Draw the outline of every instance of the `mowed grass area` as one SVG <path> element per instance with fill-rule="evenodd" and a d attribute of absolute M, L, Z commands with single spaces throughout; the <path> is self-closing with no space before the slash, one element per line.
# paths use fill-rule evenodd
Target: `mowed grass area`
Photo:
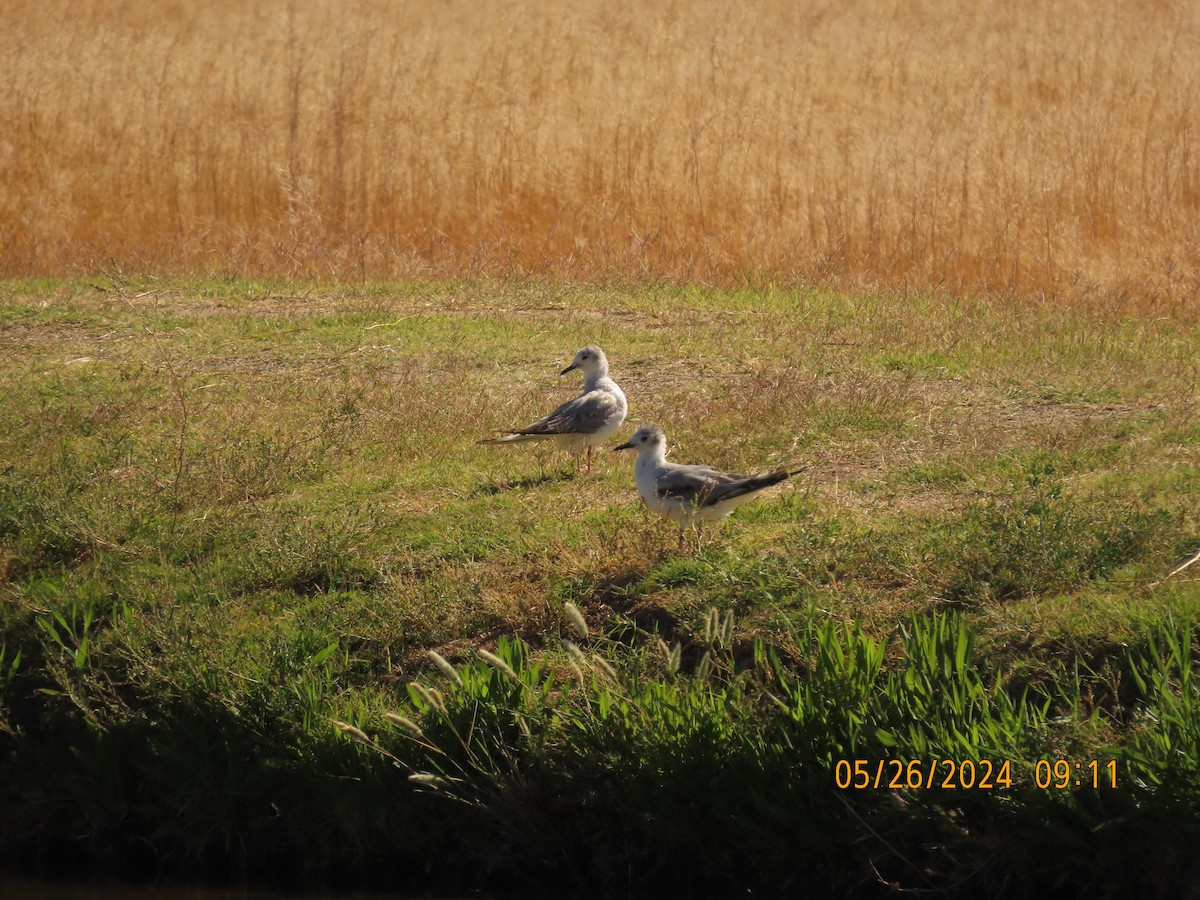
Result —
<path fill-rule="evenodd" d="M 1200 544 L 1194 501 L 1197 481 L 1197 330 L 1178 320 L 1122 320 L 974 303 L 803 295 L 464 286 L 325 290 L 273 284 L 118 285 L 100 279 L 92 285 L 7 284 L 4 299 L 6 575 L 11 583 L 78 581 L 107 586 L 149 612 L 166 598 L 227 615 L 226 601 L 278 602 L 281 595 L 343 595 L 372 621 L 365 644 L 392 652 L 476 637 L 496 628 L 541 631 L 564 598 L 598 615 L 654 607 L 683 623 L 707 615 L 714 589 L 764 628 L 777 616 L 813 614 L 865 619 L 884 633 L 911 611 L 949 603 L 968 609 L 1003 639 L 1016 626 L 1038 639 L 1077 635 L 1122 640 L 1192 595 L 1185 578 L 1150 588 Z M 539 446 L 479 447 L 476 440 L 527 422 L 579 391 L 578 378 L 557 376 L 579 345 L 601 343 L 631 401 L 630 422 L 658 422 L 668 431 L 673 459 L 747 471 L 797 459 L 810 464 L 803 475 L 707 534 L 700 554 L 678 558 L 673 525 L 649 518 L 636 498 L 629 455 L 601 456 L 593 475 L 578 475 L 572 458 Z"/>
<path fill-rule="evenodd" d="M 1200 566 L 1166 577 L 1200 548 L 1200 328 L 1187 317 L 1126 318 L 1083 310 L 908 296 L 466 283 L 331 288 L 279 282 L 94 279 L 0 284 L 0 592 L 0 743 L 7 755 L 5 846 L 161 866 L 243 866 L 266 872 L 300 846 L 316 872 L 376 866 L 388 834 L 406 834 L 408 858 L 438 857 L 437 807 L 406 807 L 404 775 L 356 754 L 333 721 L 377 729 L 386 710 L 430 711 L 405 684 L 438 677 L 426 650 L 468 667 L 479 647 L 512 656 L 510 636 L 568 683 L 571 658 L 559 641 L 575 634 L 564 607 L 574 603 L 610 667 L 705 680 L 714 670 L 732 686 L 774 652 L 784 679 L 814 673 L 806 641 L 825 628 L 850 629 L 882 650 L 881 668 L 897 672 L 916 623 L 952 613 L 974 639 L 973 657 L 990 691 L 1046 698 L 1061 721 L 1045 748 L 1080 759 L 1155 731 L 1130 659 L 1156 656 L 1164 633 L 1183 634 L 1184 659 L 1195 652 Z M 601 455 L 591 475 L 547 448 L 477 446 L 476 440 L 537 417 L 579 390 L 577 377 L 555 374 L 587 343 L 601 344 L 630 400 L 630 421 L 663 424 L 676 460 L 747 471 L 799 460 L 810 467 L 678 553 L 674 526 L 650 517 L 637 499 L 629 454 Z M 490 796 L 506 810 L 539 808 L 527 772 Z M 456 839 L 512 848 L 520 814 Z M 297 770 L 326 793 L 289 819 Z M 1186 668 L 1162 686 L 1187 700 L 1196 685 Z M 454 845 L 480 871 L 506 872 L 501 861 Z M 584 809 L 605 809 L 599 763 Z M 828 770 L 816 790 L 841 809 Z"/>

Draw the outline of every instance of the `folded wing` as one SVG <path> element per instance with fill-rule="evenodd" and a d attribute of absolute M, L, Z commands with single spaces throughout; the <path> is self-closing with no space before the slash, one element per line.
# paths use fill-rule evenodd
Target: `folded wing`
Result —
<path fill-rule="evenodd" d="M 532 423 L 525 428 L 509 432 L 515 435 L 591 434 L 600 430 L 611 417 L 620 411 L 620 403 L 615 395 L 607 391 L 595 390 L 566 402 L 544 417 Z"/>
<path fill-rule="evenodd" d="M 706 466 L 680 465 L 673 466 L 658 477 L 655 485 L 656 495 L 663 500 L 678 500 L 700 507 L 711 507 L 761 490 L 783 481 L 792 473 L 785 469 L 749 476 L 721 472 Z"/>

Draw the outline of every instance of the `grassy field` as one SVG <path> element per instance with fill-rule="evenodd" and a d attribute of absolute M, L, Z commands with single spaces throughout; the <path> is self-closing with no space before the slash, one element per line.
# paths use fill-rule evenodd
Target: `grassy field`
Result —
<path fill-rule="evenodd" d="M 45 3 L 6 5 L 0 40 L 0 666 L 0 861 L 56 871 L 462 891 L 878 896 L 898 889 L 954 896 L 1196 896 L 1200 834 L 1200 562 L 1200 359 L 1197 250 L 1200 18 L 1181 2 L 785 2 L 410 4 L 374 0 Z M 476 441 L 530 421 L 579 389 L 556 372 L 589 343 L 604 347 L 637 422 L 663 425 L 675 460 L 747 471 L 801 462 L 808 468 L 679 552 L 674 528 L 641 507 L 628 455 L 601 454 L 593 473 L 547 448 L 480 446 Z M 936 760 L 1002 767 L 1007 784 L 954 790 L 932 782 Z M 845 783 L 912 760 L 895 785 Z"/>
<path fill-rule="evenodd" d="M 345 281 L 500 275 L 735 285 L 778 283 L 871 292 L 881 287 L 972 296 L 993 292 L 1120 309 L 1194 308 L 1197 288 L 1198 117 L 1200 21 L 1187 4 L 1017 0 L 1002 5 L 874 0 L 729 4 L 718 0 L 547 4 L 523 0 L 486 10 L 455 0 L 434 5 L 360 0 L 177 3 L 133 8 L 126 2 L 7 4 L 1 48 L 0 222 L 4 222 L 0 274 L 25 277 L 110 271 L 239 274 Z"/>
<path fill-rule="evenodd" d="M 1196 871 L 1184 848 L 1200 830 L 1200 684 L 1194 675 L 1200 565 L 1167 577 L 1200 548 L 1200 331 L 1194 319 L 920 297 L 459 282 L 326 288 L 282 282 L 102 279 L 0 284 L 0 735 L 5 855 L 129 866 L 132 870 L 336 878 L 341 873 L 397 884 L 496 885 L 569 876 L 596 890 L 710 879 L 715 889 L 805 884 L 871 894 L 887 883 L 947 891 L 1029 891 L 1056 870 L 1070 888 L 1178 893 Z M 628 455 L 602 453 L 591 475 L 546 448 L 478 446 L 475 441 L 540 414 L 578 389 L 576 378 L 556 376 L 577 348 L 594 341 L 604 347 L 636 421 L 663 424 L 675 458 L 746 471 L 801 459 L 810 467 L 679 554 L 673 528 L 640 506 Z M 1013 760 L 1013 792 L 837 791 L 831 770 L 838 758 L 986 758 Z M 1035 763 L 1120 758 L 1118 791 L 1030 789 Z M 415 794 L 387 757 L 359 746 L 366 730 L 431 792 Z M 424 736 L 406 738 L 383 718 L 390 710 L 416 722 Z M 452 662 L 462 688 L 437 670 L 428 649 Z M 509 661 L 512 678 L 478 658 L 481 648 Z"/>

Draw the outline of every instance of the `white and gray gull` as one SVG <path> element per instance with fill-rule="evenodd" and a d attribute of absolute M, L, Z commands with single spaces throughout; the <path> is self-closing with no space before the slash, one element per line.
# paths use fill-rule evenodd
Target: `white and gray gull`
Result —
<path fill-rule="evenodd" d="M 627 400 L 621 389 L 609 375 L 608 361 L 602 349 L 595 345 L 581 348 L 575 355 L 571 364 L 561 371 L 560 376 L 580 368 L 585 376 L 582 393 L 526 427 L 505 432 L 505 436 L 481 441 L 486 444 L 514 443 L 535 440 L 553 440 L 560 448 L 576 453 L 586 449 L 588 472 L 591 468 L 592 448 L 603 443 L 619 429 L 627 413 Z"/>
<path fill-rule="evenodd" d="M 766 488 L 779 483 L 802 470 L 803 466 L 792 468 L 780 468 L 760 474 L 744 475 L 723 472 L 707 466 L 677 464 L 666 461 L 667 445 L 664 430 L 656 425 L 642 425 L 626 443 L 616 446 L 614 450 L 635 449 L 639 453 L 634 470 L 639 495 L 649 509 L 679 525 L 681 548 L 685 529 L 694 525 L 699 529 L 703 522 L 722 520 L 739 506 Z"/>

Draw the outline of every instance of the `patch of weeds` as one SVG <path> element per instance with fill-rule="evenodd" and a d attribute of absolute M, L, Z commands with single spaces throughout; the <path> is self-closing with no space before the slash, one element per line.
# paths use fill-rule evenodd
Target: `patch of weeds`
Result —
<path fill-rule="evenodd" d="M 58 579 L 40 579 L 27 588 L 28 600 L 38 612 L 35 621 L 44 638 L 46 646 L 55 648 L 72 663 L 75 670 L 81 671 L 90 667 L 93 639 L 102 629 L 112 627 L 129 617 L 129 608 L 123 601 L 110 597 L 97 595 L 92 584 L 66 585 L 65 577 Z"/>
<path fill-rule="evenodd" d="M 922 352 L 911 350 L 894 350 L 879 356 L 878 363 L 884 371 L 921 375 L 930 375 L 944 377 L 958 375 L 965 372 L 966 368 L 961 362 L 954 360 L 937 350 Z"/>
<path fill-rule="evenodd" d="M 21 578 L 41 570 L 51 569 L 80 560 L 95 548 L 95 541 L 86 514 L 66 496 L 55 490 L 48 480 L 20 480 L 10 471 L 0 481 L 0 536 L 12 549 L 13 555 L 7 562 L 8 578 Z"/>
<path fill-rule="evenodd" d="M 1128 751 L 1092 741 L 1072 742 L 1098 760 L 1117 759 L 1118 787 L 1050 791 L 1031 787 L 1063 741 L 1067 724 L 1086 737 L 1095 725 L 1071 714 L 1051 721 L 1046 697 L 1009 693 L 974 660 L 973 633 L 956 614 L 913 618 L 899 633 L 899 662 L 888 666 L 884 643 L 853 624 L 811 623 L 792 638 L 800 656 L 794 664 L 759 642 L 752 670 L 737 671 L 729 655 L 731 622 L 713 609 L 707 621 L 702 656 L 681 667 L 678 650 L 649 635 L 646 648 L 624 647 L 621 660 L 570 644 L 566 665 L 540 663 L 522 642 L 501 639 L 495 653 L 458 668 L 439 660 L 436 682 L 410 685 L 407 705 L 387 715 L 390 731 L 373 740 L 358 723 L 341 723 L 343 734 L 395 764 L 409 778 L 394 785 L 394 803 L 403 804 L 411 792 L 443 800 L 448 830 L 493 828 L 522 838 L 509 846 L 505 864 L 519 869 L 526 854 L 592 878 L 609 877 L 614 858 L 634 884 L 735 878 L 743 886 L 801 880 L 845 888 L 882 878 L 954 893 L 965 879 L 1011 889 L 1015 871 L 1032 886 L 1052 872 L 1077 884 L 1136 882 L 1140 851 L 1124 845 L 1149 826 L 1151 844 L 1178 828 L 1196 831 L 1194 806 L 1178 805 L 1170 816 L 1136 814 L 1139 805 L 1152 809 L 1169 773 L 1185 777 L 1188 792 L 1196 785 L 1192 768 L 1159 769 L 1157 780 L 1136 780 L 1160 762 L 1178 754 L 1195 768 L 1197 708 L 1189 631 L 1160 660 L 1137 662 L 1156 717 L 1147 719 L 1148 734 L 1163 725 L 1168 732 Z M 1088 850 L 1097 833 L 1106 836 L 1101 850 Z M 793 853 L 799 834 L 810 853 Z M 993 786 L 973 788 L 981 777 Z"/>
<path fill-rule="evenodd" d="M 469 564 L 447 564 L 434 570 L 414 575 L 393 576 L 387 580 L 385 596 L 390 608 L 387 620 L 388 627 L 401 636 L 406 644 L 417 646 L 436 646 L 461 639 L 465 635 L 479 634 L 500 629 L 515 632 L 529 614 L 530 600 L 524 592 L 515 594 L 489 590 L 475 567 Z M 543 607 L 540 596 L 532 604 L 535 610 Z"/>
<path fill-rule="evenodd" d="M 338 590 L 372 587 L 380 583 L 381 576 L 379 564 L 360 550 L 362 537 L 352 520 L 307 521 L 285 514 L 270 527 L 259 531 L 251 545 L 242 547 L 235 561 L 242 565 L 241 590 L 256 591 L 275 589 L 301 594 L 325 594 Z"/>
<path fill-rule="evenodd" d="M 736 521 L 745 524 L 767 525 L 773 523 L 798 523 L 812 518 L 816 513 L 816 508 L 808 498 L 795 487 L 796 482 L 786 482 L 782 491 L 755 502 L 747 504 L 736 512 Z M 803 479 L 804 475 L 800 474 L 798 478 Z"/>
<path fill-rule="evenodd" d="M 890 474 L 889 481 L 902 485 L 909 485 L 928 489 L 947 490 L 953 489 L 962 490 L 969 482 L 971 477 L 960 459 L 943 459 L 911 464 Z"/>
<path fill-rule="evenodd" d="M 1096 580 L 1157 550 L 1172 521 L 1167 511 L 1151 508 L 1138 500 L 1119 495 L 1079 497 L 1067 494 L 1061 483 L 1034 476 L 1027 487 L 969 503 L 959 515 L 946 521 L 938 532 L 939 544 L 932 553 L 940 570 L 932 575 L 944 600 L 961 605 L 997 600 L 1001 601 L 1073 590 L 1083 583 Z"/>
<path fill-rule="evenodd" d="M 711 576 L 714 570 L 713 564 L 703 557 L 672 557 L 661 563 L 648 573 L 639 588 L 643 593 L 661 589 L 669 589 L 702 583 Z"/>
<path fill-rule="evenodd" d="M 1188 623 L 1175 623 L 1168 620 L 1151 641 L 1148 648 L 1137 654 L 1130 662 L 1130 675 L 1142 698 L 1126 757 L 1131 767 L 1129 774 L 1157 796 L 1166 795 L 1172 803 L 1188 810 L 1200 806 L 1200 700 L 1200 674 L 1193 651 L 1195 627 Z"/>
<path fill-rule="evenodd" d="M 584 575 L 555 580 L 550 586 L 550 595 L 558 601 L 578 604 L 593 593 L 597 585 L 595 579 L 589 575 Z"/>

